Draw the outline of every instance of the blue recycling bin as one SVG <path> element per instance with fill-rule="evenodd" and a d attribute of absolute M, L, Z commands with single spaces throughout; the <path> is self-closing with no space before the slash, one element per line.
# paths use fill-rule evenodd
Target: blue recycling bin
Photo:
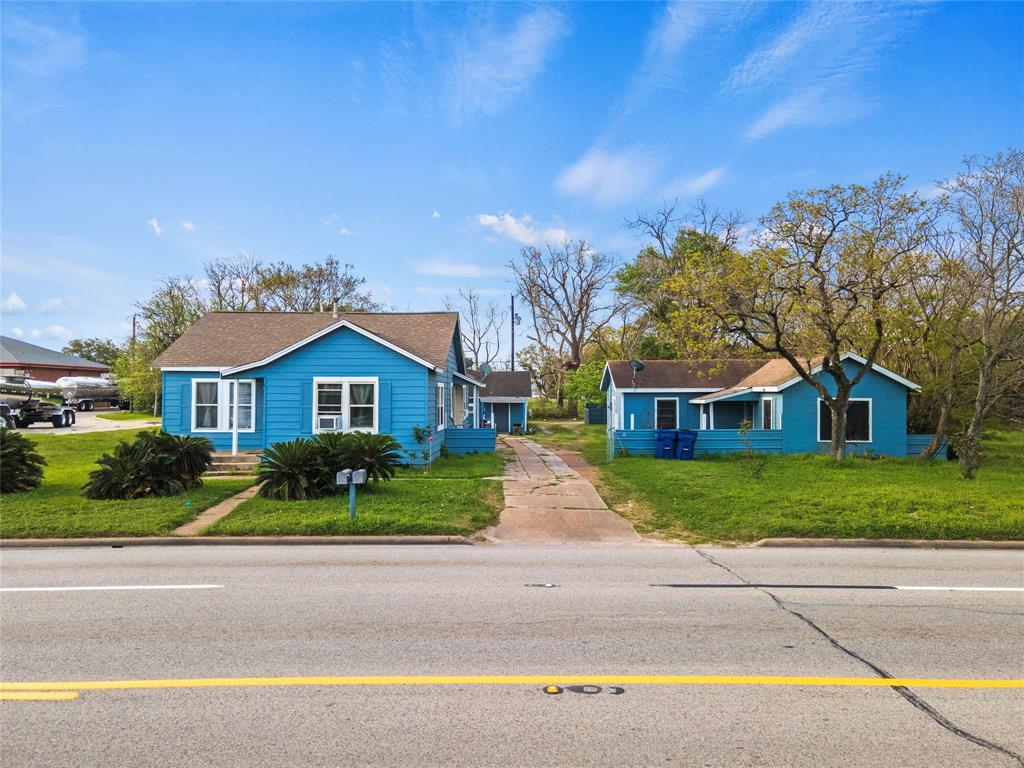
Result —
<path fill-rule="evenodd" d="M 675 458 L 682 460 L 692 460 L 694 457 L 695 443 L 699 433 L 695 430 L 683 429 L 685 430 L 678 430 L 675 449 Z"/>
<path fill-rule="evenodd" d="M 656 457 L 668 459 L 674 458 L 676 449 L 676 430 L 670 429 L 656 429 Z"/>

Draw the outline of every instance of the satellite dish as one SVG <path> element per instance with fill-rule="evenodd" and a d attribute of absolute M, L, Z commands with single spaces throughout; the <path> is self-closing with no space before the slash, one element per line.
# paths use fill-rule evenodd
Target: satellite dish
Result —
<path fill-rule="evenodd" d="M 483 363 L 479 366 L 479 370 L 485 377 L 492 373 L 492 368 L 488 363 Z"/>
<path fill-rule="evenodd" d="M 633 359 L 628 362 L 629 366 L 633 371 L 632 375 L 632 379 L 631 383 L 635 388 L 636 384 L 635 379 L 637 372 L 644 370 L 644 365 L 641 361 Z"/>

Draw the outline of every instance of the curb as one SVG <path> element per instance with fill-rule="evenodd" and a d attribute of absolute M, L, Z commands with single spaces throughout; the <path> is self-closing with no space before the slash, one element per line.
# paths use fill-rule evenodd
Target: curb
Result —
<path fill-rule="evenodd" d="M 912 549 L 979 549 L 1024 550 L 1024 541 L 956 540 L 885 539 L 844 539 L 822 538 L 765 538 L 747 546 L 766 548 L 801 548 L 822 547 L 845 548 L 889 548 Z"/>
<path fill-rule="evenodd" d="M 166 546 L 181 546 L 312 545 L 474 545 L 473 540 L 463 536 L 237 536 L 163 536 L 159 537 L 124 537 L 45 539 L 0 539 L 0 550 L 39 548 L 124 547 Z"/>

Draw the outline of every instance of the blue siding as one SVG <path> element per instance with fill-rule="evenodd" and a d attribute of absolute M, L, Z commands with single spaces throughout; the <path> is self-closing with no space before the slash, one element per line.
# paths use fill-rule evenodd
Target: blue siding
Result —
<path fill-rule="evenodd" d="M 230 432 L 191 432 L 192 408 L 192 379 L 209 379 L 216 380 L 221 377 L 216 372 L 186 372 L 164 371 L 162 375 L 162 424 L 165 431 L 177 435 L 192 434 L 210 439 L 217 450 L 230 450 L 232 437 Z M 255 431 L 238 433 L 239 450 L 255 450 L 265 448 L 266 416 L 265 382 L 255 375 L 242 377 L 256 380 Z"/>
<path fill-rule="evenodd" d="M 907 455 L 911 457 L 916 456 L 929 445 L 934 436 L 930 434 L 922 434 L 918 435 L 907 435 Z M 938 451 L 935 455 L 935 458 L 940 459 L 945 458 L 948 446 L 948 442 L 944 437 Z"/>
<path fill-rule="evenodd" d="M 693 398 L 699 397 L 702 393 L 635 393 L 623 392 L 622 394 L 624 405 L 624 416 L 623 427 L 628 430 L 632 424 L 634 429 L 653 429 L 655 425 L 655 398 L 676 398 L 679 402 L 678 409 L 680 429 L 699 429 L 699 407 L 688 402 Z M 610 419 L 611 412 L 609 408 L 608 414 Z M 620 394 L 615 390 L 613 394 Z"/>
<path fill-rule="evenodd" d="M 445 442 L 449 451 L 454 454 L 483 453 L 494 452 L 496 443 L 496 432 L 491 429 L 476 429 L 464 428 L 449 430 L 445 438 Z"/>
<path fill-rule="evenodd" d="M 744 436 L 737 430 L 716 430 L 700 431 L 695 446 L 695 456 L 714 454 L 740 453 L 745 450 Z M 624 448 L 629 455 L 655 455 L 655 432 L 652 428 L 643 430 L 614 430 L 614 453 L 618 453 Z M 745 436 L 753 450 L 763 453 L 781 453 L 783 449 L 783 434 L 781 430 L 749 430 Z"/>
<path fill-rule="evenodd" d="M 527 402 L 509 403 L 509 429 L 514 424 L 519 423 L 525 426 L 528 425 L 527 416 Z M 491 423 L 491 429 L 497 429 L 497 424 L 494 418 L 494 405 L 504 411 L 506 404 L 498 403 L 481 402 L 480 421 L 487 420 Z"/>
<path fill-rule="evenodd" d="M 867 443 L 848 443 L 848 452 L 853 453 L 872 452 L 879 455 L 902 457 L 907 455 L 907 388 L 876 371 L 869 371 L 851 392 L 851 398 L 872 398 L 872 440 Z M 783 391 L 782 429 L 784 434 L 784 453 L 829 452 L 830 443 L 817 441 L 817 422 L 818 392 L 806 382 L 802 381 Z M 835 391 L 835 383 L 830 375 L 823 373 L 817 376 L 832 395 Z M 844 364 L 848 376 L 853 377 L 860 367 L 859 363 L 848 359 Z"/>

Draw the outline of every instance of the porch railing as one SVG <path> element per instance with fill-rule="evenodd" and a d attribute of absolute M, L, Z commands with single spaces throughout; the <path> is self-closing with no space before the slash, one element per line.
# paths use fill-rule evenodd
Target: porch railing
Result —
<path fill-rule="evenodd" d="M 739 453 L 745 450 L 747 440 L 753 450 L 762 453 L 781 453 L 783 449 L 782 430 L 748 430 L 744 436 L 737 430 L 699 430 L 695 448 L 695 456 L 718 454 Z M 620 455 L 623 451 L 629 455 L 650 456 L 655 455 L 656 441 L 654 429 L 647 430 L 614 430 L 609 433 L 609 439 L 614 442 L 610 447 L 611 455 Z"/>

